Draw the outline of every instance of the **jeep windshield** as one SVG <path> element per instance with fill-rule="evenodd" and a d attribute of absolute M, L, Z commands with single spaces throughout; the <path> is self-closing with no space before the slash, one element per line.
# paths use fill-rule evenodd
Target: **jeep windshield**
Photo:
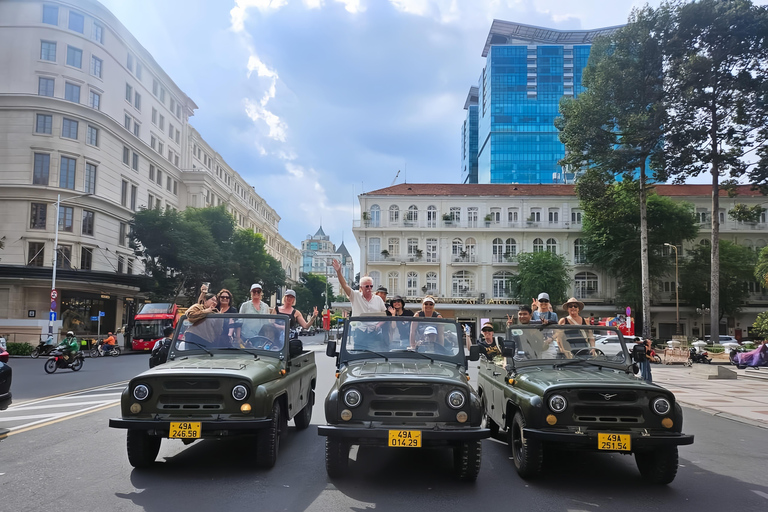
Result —
<path fill-rule="evenodd" d="M 465 355 L 464 349 L 465 345 L 464 337 L 460 335 L 457 324 L 448 319 L 404 317 L 359 317 L 350 319 L 345 329 L 340 349 L 342 360 L 358 359 L 375 357 L 388 359 L 405 357 L 429 360 L 441 359 L 463 364 Z"/>
<path fill-rule="evenodd" d="M 211 314 L 193 323 L 185 315 L 180 322 L 174 337 L 173 351 L 176 357 L 192 352 L 206 352 L 211 353 L 216 351 L 232 353 L 231 348 L 243 349 L 250 353 L 254 350 L 273 353 L 282 352 L 287 342 L 289 335 L 287 323 L 289 317 L 282 315 Z"/>
<path fill-rule="evenodd" d="M 618 365 L 628 365 L 631 361 L 626 340 L 616 328 L 598 326 L 538 325 L 511 325 L 506 334 L 506 339 L 514 342 L 515 364 L 521 366 L 532 364 L 546 364 L 563 365 L 579 364 L 580 361 L 587 362 L 603 363 L 607 362 Z M 607 339 L 611 342 L 601 342 Z"/>

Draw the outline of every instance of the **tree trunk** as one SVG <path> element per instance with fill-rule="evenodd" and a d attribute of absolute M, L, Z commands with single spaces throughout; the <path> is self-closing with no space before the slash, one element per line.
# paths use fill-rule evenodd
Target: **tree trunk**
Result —
<path fill-rule="evenodd" d="M 640 164 L 640 189 L 639 194 L 640 210 L 641 262 L 641 283 L 642 305 L 642 315 L 643 319 L 642 330 L 642 336 L 645 338 L 651 338 L 651 302 L 648 251 L 648 237 L 647 216 L 645 160 Z"/>
<path fill-rule="evenodd" d="M 720 275 L 719 258 L 719 160 L 718 149 L 719 145 L 718 132 L 718 121 L 717 110 L 714 105 L 711 111 L 712 124 L 710 129 L 713 158 L 711 170 L 712 180 L 712 218 L 711 241 L 711 281 L 710 326 L 711 342 L 719 340 L 719 279 Z M 704 331 L 704 324 L 701 329 Z"/>

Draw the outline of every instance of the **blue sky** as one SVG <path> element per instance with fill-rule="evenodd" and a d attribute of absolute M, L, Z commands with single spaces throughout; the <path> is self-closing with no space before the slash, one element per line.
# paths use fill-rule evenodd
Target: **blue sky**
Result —
<path fill-rule="evenodd" d="M 256 190 L 281 216 L 280 234 L 297 247 L 321 225 L 337 246 L 344 239 L 359 269 L 359 251 L 351 230 L 353 216 L 359 216 L 357 194 L 391 185 L 399 169 L 398 182 L 460 182 L 460 128 L 465 115 L 463 104 L 470 85 L 475 85 L 485 63 L 481 55 L 493 18 L 559 29 L 588 29 L 624 24 L 632 8 L 646 2 L 623 0 L 258 0 L 101 0 L 148 50 L 182 90 L 200 106 L 190 123 Z"/>

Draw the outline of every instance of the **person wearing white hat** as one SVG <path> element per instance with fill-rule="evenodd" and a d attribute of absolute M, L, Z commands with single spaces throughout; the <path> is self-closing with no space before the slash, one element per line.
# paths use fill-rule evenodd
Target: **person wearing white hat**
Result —
<path fill-rule="evenodd" d="M 305 320 L 301 312 L 294 307 L 297 298 L 295 290 L 289 289 L 283 294 L 283 304 L 276 308 L 276 313 L 288 315 L 290 318 L 290 328 L 295 329 L 298 325 L 308 330 L 317 317 L 319 311 L 315 305 L 313 314 L 309 319 Z"/>
<path fill-rule="evenodd" d="M 562 332 L 568 344 L 572 353 L 581 349 L 594 349 L 595 343 L 594 337 L 591 330 L 581 329 L 571 329 Z M 558 321 L 559 325 L 571 325 L 588 326 L 588 323 L 580 314 L 586 304 L 573 297 L 572 297 L 562 305 L 562 309 L 569 314 Z"/>
<path fill-rule="evenodd" d="M 558 323 L 558 316 L 552 309 L 549 295 L 545 292 L 538 294 L 538 298 L 534 298 L 532 302 L 533 316 L 533 321 L 541 321 L 542 324 L 554 323 Z"/>
<path fill-rule="evenodd" d="M 239 313 L 246 314 L 270 314 L 270 307 L 264 302 L 262 301 L 263 295 L 263 290 L 262 285 L 258 283 L 253 283 L 250 289 L 251 299 L 252 300 L 242 303 L 239 309 Z"/>

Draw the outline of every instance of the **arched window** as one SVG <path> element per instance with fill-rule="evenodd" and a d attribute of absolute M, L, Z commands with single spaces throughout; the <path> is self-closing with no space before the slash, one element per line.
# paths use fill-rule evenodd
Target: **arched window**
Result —
<path fill-rule="evenodd" d="M 504 253 L 504 244 L 502 238 L 495 238 L 492 242 L 492 263 L 498 263 L 504 261 L 503 255 Z"/>
<path fill-rule="evenodd" d="M 515 238 L 508 238 L 505 242 L 504 255 L 504 259 L 508 261 L 516 256 L 517 250 L 517 246 Z"/>
<path fill-rule="evenodd" d="M 418 209 L 416 205 L 409 206 L 404 220 L 405 220 L 408 225 L 413 225 L 417 224 L 418 220 Z"/>
<path fill-rule="evenodd" d="M 467 254 L 466 261 L 471 262 L 476 262 L 477 259 L 476 254 L 476 242 L 474 238 L 471 237 L 466 239 L 465 244 L 464 250 Z"/>
<path fill-rule="evenodd" d="M 573 244 L 574 264 L 582 264 L 586 263 L 585 248 L 582 239 L 578 238 L 578 239 L 574 240 Z"/>
<path fill-rule="evenodd" d="M 391 205 L 389 208 L 389 221 L 390 225 L 399 223 L 400 215 L 399 207 L 396 205 Z"/>
<path fill-rule="evenodd" d="M 436 272 L 427 272 L 426 277 L 426 290 L 425 294 L 432 295 L 436 295 L 438 292 L 438 277 Z"/>
<path fill-rule="evenodd" d="M 379 271 L 371 271 L 369 274 L 373 281 L 373 289 L 375 290 L 381 283 L 381 275 Z"/>
<path fill-rule="evenodd" d="M 400 294 L 399 285 L 399 271 L 390 271 L 388 274 L 387 286 L 389 294 Z"/>
<path fill-rule="evenodd" d="M 544 248 L 544 244 L 542 239 L 540 238 L 535 238 L 533 242 L 533 251 L 534 253 L 539 252 L 543 252 Z"/>
<path fill-rule="evenodd" d="M 550 252 L 554 254 L 557 254 L 557 240 L 553 238 L 549 238 L 546 243 L 546 248 L 547 252 Z"/>
<path fill-rule="evenodd" d="M 425 243 L 426 247 L 426 262 L 438 262 L 438 240 L 435 238 L 427 238 Z"/>
<path fill-rule="evenodd" d="M 457 297 L 467 297 L 474 294 L 475 289 L 474 274 L 468 271 L 460 271 L 452 274 L 452 296 Z"/>
<path fill-rule="evenodd" d="M 398 257 L 400 254 L 400 239 L 396 237 L 389 237 L 388 240 L 388 245 L 387 249 L 389 253 L 390 257 Z"/>
<path fill-rule="evenodd" d="M 493 298 L 505 298 L 511 296 L 511 279 L 513 275 L 511 272 L 503 271 L 493 273 Z"/>
<path fill-rule="evenodd" d="M 598 279 L 597 275 L 591 272 L 580 272 L 575 275 L 575 297 L 579 299 L 583 299 L 592 297 L 598 295 Z"/>
<path fill-rule="evenodd" d="M 478 223 L 478 207 L 467 207 L 467 227 L 476 228 Z"/>
<path fill-rule="evenodd" d="M 380 209 L 379 205 L 373 204 L 370 209 L 370 227 L 380 227 Z"/>
<path fill-rule="evenodd" d="M 454 238 L 452 242 L 452 261 L 456 262 L 458 261 L 462 261 L 462 257 L 461 254 L 464 250 L 463 243 L 460 238 Z"/>
<path fill-rule="evenodd" d="M 368 243 L 369 250 L 368 253 L 368 259 L 371 261 L 379 261 L 382 259 L 381 252 L 381 239 L 377 237 L 369 238 Z"/>
<path fill-rule="evenodd" d="M 430 205 L 427 209 L 427 227 L 433 228 L 437 226 L 437 216 L 438 214 L 437 209 L 434 205 Z"/>
<path fill-rule="evenodd" d="M 406 291 L 406 295 L 411 297 L 419 295 L 418 273 L 414 271 L 409 271 L 407 274 Z"/>

